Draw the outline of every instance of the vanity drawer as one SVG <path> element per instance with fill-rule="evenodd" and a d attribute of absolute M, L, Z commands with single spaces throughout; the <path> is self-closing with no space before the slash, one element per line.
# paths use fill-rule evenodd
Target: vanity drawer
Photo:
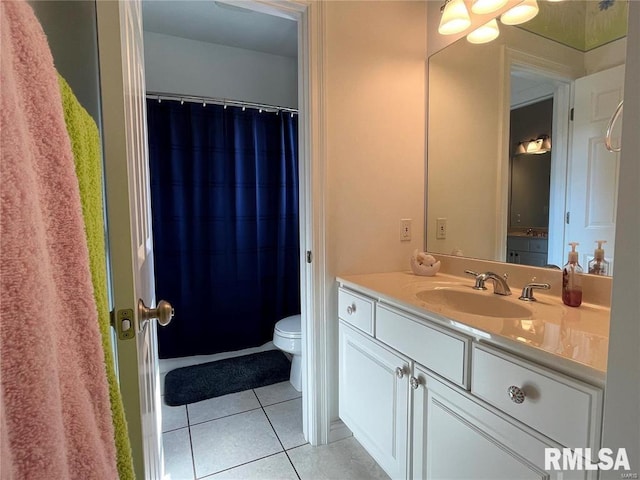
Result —
<path fill-rule="evenodd" d="M 338 295 L 338 314 L 339 318 L 370 335 L 373 335 L 373 300 L 342 288 L 339 288 Z"/>
<path fill-rule="evenodd" d="M 601 427 L 600 422 L 602 406 L 602 390 L 558 373 L 546 369 L 487 346 L 474 344 L 473 349 L 471 384 L 471 392 L 488 403 L 566 447 L 584 447 L 599 448 Z M 508 390 L 512 385 L 521 389 L 525 396 L 520 404 L 511 399 Z"/>
<path fill-rule="evenodd" d="M 435 373 L 463 387 L 468 389 L 468 362 L 470 342 L 468 338 L 440 328 L 429 326 L 423 321 L 389 307 L 376 304 L 376 338 L 414 360 Z"/>
<path fill-rule="evenodd" d="M 529 250 L 532 252 L 547 253 L 548 247 L 548 240 L 544 238 L 534 238 L 529 240 Z"/>
<path fill-rule="evenodd" d="M 507 243 L 509 250 L 514 250 L 529 251 L 529 240 L 527 237 L 513 236 L 508 236 Z"/>

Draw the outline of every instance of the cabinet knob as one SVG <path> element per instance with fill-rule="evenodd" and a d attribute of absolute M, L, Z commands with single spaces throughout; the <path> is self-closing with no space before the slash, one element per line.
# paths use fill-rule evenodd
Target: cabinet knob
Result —
<path fill-rule="evenodd" d="M 403 378 L 405 373 L 404 372 L 404 368 L 402 367 L 398 367 L 395 369 L 395 373 L 397 377 L 397 378 L 401 379 Z"/>
<path fill-rule="evenodd" d="M 513 385 L 508 388 L 508 393 L 509 397 L 514 403 L 519 404 L 523 403 L 525 399 L 525 393 L 520 387 L 514 386 Z"/>
<path fill-rule="evenodd" d="M 420 384 L 420 380 L 417 378 L 412 376 L 410 379 L 410 384 L 411 388 L 415 390 L 419 388 Z"/>
<path fill-rule="evenodd" d="M 356 305 L 354 304 L 347 306 L 347 313 L 350 315 L 354 314 L 356 311 Z"/>

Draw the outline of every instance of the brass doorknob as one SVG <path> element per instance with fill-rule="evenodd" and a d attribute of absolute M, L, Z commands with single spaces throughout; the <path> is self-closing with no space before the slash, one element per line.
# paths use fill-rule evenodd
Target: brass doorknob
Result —
<path fill-rule="evenodd" d="M 174 315 L 174 309 L 169 302 L 162 300 L 158 302 L 156 308 L 152 308 L 146 307 L 143 300 L 139 298 L 138 307 L 139 320 L 143 321 L 147 320 L 158 319 L 158 323 L 162 326 L 169 324 Z"/>

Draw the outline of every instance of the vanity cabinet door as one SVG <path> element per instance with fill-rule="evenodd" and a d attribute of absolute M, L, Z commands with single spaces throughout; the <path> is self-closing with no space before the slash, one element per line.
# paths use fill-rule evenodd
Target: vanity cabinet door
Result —
<path fill-rule="evenodd" d="M 361 444 L 386 472 L 393 479 L 406 479 L 408 467 L 409 381 L 411 368 L 410 361 L 372 338 L 351 327 L 341 320 L 339 327 L 339 415 Z"/>
<path fill-rule="evenodd" d="M 478 480 L 563 479 L 586 478 L 585 472 L 572 471 L 558 472 L 544 470 L 544 447 L 559 447 L 559 445 L 516 422 L 511 421 L 465 392 L 450 387 L 430 376 L 427 371 L 415 366 L 417 386 L 413 393 L 412 478 L 435 480 Z"/>

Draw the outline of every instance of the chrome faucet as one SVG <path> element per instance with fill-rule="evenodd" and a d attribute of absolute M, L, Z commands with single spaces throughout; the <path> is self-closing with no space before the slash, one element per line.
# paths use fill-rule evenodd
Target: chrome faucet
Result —
<path fill-rule="evenodd" d="M 508 275 L 501 276 L 493 272 L 489 272 L 479 273 L 468 270 L 465 270 L 466 273 L 475 277 L 475 284 L 473 288 L 477 290 L 486 290 L 485 283 L 488 280 L 493 280 L 494 294 L 502 295 L 504 296 L 511 295 L 511 292 L 506 280 Z"/>

